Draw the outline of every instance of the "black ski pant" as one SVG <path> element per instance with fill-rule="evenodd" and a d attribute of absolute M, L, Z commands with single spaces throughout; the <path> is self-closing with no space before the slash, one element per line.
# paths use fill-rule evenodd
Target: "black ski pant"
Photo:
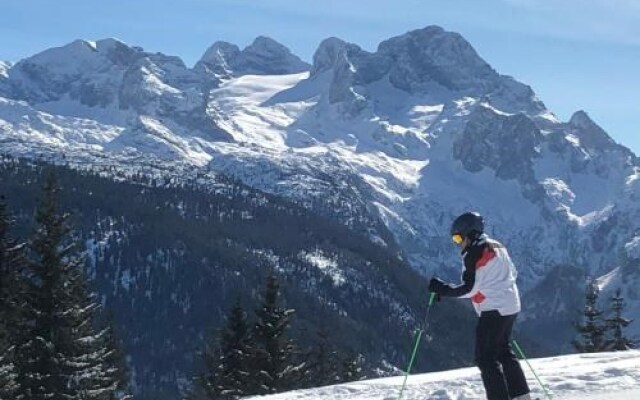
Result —
<path fill-rule="evenodd" d="M 502 317 L 498 311 L 481 312 L 476 332 L 476 345 L 475 356 L 477 365 L 480 370 L 488 400 L 509 400 L 530 392 L 522 369 L 518 360 L 509 345 L 512 330 L 517 314 Z"/>

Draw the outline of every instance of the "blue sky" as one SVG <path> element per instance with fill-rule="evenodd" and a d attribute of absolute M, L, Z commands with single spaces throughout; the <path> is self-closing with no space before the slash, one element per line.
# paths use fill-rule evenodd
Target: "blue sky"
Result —
<path fill-rule="evenodd" d="M 258 35 L 270 36 L 286 45 L 308 62 L 319 42 L 328 36 L 336 36 L 373 51 L 380 41 L 413 29 L 435 24 L 462 34 L 495 69 L 531 85 L 541 99 L 564 121 L 577 109 L 584 109 L 619 142 L 640 153 L 640 0 L 286 0 L 108 0 L 0 0 L 0 60 L 16 61 L 49 47 L 61 45 L 78 38 L 93 39 L 116 37 L 130 44 L 182 57 L 191 66 L 214 40 L 225 40 L 245 47 Z"/>

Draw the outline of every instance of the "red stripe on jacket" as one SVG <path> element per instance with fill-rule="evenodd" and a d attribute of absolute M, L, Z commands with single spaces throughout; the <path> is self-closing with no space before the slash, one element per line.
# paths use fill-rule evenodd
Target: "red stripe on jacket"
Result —
<path fill-rule="evenodd" d="M 480 258 L 476 263 L 476 269 L 479 269 L 487 265 L 489 261 L 490 261 L 494 258 L 495 258 L 496 254 L 494 250 L 489 248 L 490 247 L 486 247 L 483 252 L 482 256 Z"/>
<path fill-rule="evenodd" d="M 478 292 L 471 298 L 474 303 L 479 304 L 483 302 L 486 298 L 486 297 L 482 292 Z"/>

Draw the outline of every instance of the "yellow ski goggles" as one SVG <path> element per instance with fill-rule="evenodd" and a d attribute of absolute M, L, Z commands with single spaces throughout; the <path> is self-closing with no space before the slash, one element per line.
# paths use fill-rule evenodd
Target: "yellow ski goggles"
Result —
<path fill-rule="evenodd" d="M 464 240 L 463 236 L 459 234 L 454 234 L 452 237 L 453 242 L 456 244 L 461 244 Z"/>

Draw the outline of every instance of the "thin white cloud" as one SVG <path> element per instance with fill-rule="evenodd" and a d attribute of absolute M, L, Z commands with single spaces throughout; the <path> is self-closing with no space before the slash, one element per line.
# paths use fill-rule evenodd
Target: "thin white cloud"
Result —
<path fill-rule="evenodd" d="M 537 29 L 539 33 L 569 39 L 605 42 L 640 46 L 640 0 L 501 0 L 519 14 L 526 13 L 530 16 L 529 23 L 522 24 L 521 29 Z"/>
<path fill-rule="evenodd" d="M 248 13 L 260 17 L 264 12 L 279 16 L 281 21 L 303 18 L 305 23 L 321 26 L 334 25 L 338 27 L 348 24 L 370 25 L 372 29 L 383 30 L 404 22 L 414 28 L 433 23 L 455 27 L 461 25 L 564 39 L 640 46 L 640 0 L 439 0 L 399 0 L 395 2 L 384 0 L 326 0 L 322 2 L 285 0 L 271 0 L 267 2 L 258 2 L 247 0 L 215 0 L 221 7 L 246 7 Z M 211 0 L 191 0 L 205 2 Z"/>

